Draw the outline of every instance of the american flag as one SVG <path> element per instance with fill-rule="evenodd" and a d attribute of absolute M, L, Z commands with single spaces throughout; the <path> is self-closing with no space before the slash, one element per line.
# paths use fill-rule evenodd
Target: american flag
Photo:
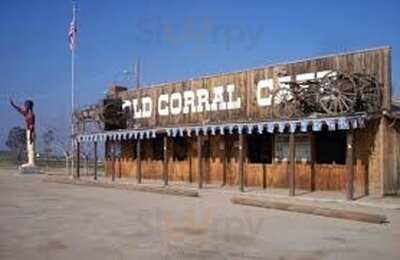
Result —
<path fill-rule="evenodd" d="M 68 35 L 69 45 L 71 52 L 75 47 L 75 42 L 77 29 L 75 19 L 74 17 L 70 24 Z"/>

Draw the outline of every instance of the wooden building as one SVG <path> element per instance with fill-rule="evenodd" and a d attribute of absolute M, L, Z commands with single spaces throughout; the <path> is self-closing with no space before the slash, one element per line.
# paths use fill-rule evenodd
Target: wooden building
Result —
<path fill-rule="evenodd" d="M 245 187 L 276 188 L 289 188 L 290 195 L 295 195 L 295 189 L 311 190 L 336 190 L 346 192 L 349 200 L 356 196 L 368 195 L 380 196 L 399 192 L 399 130 L 391 103 L 391 48 L 385 47 L 301 60 L 231 73 L 209 76 L 177 82 L 132 89 L 115 86 L 111 88 L 100 104 L 80 110 L 78 114 L 80 131 L 76 138 L 78 145 L 82 142 L 93 142 L 97 150 L 97 143 L 105 144 L 106 153 L 106 174 L 114 178 L 122 176 L 136 178 L 139 183 L 147 179 L 161 180 L 167 185 L 169 181 L 176 181 L 197 183 L 200 189 L 206 184 L 236 185 L 243 191 Z M 90 132 L 88 125 L 94 122 L 101 122 L 101 128 Z"/>

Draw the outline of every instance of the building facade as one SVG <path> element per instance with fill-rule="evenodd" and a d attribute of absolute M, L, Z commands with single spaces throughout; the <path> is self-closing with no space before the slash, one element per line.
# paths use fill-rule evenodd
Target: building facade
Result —
<path fill-rule="evenodd" d="M 380 196 L 399 192 L 399 133 L 395 114 L 391 102 L 391 61 L 390 48 L 380 48 L 314 58 L 232 73 L 208 76 L 177 82 L 132 89 L 115 86 L 111 88 L 101 103 L 81 110 L 77 113 L 79 133 L 76 137 L 77 143 L 90 142 L 104 144 L 106 153 L 106 174 L 113 178 L 125 176 L 135 178 L 140 182 L 147 179 L 158 179 L 166 184 L 170 181 L 198 183 L 200 188 L 207 184 L 236 185 L 243 191 L 245 187 L 276 188 L 288 188 L 291 195 L 295 195 L 295 189 L 310 190 L 338 190 L 346 192 L 349 199 L 365 195 Z M 101 127 L 94 131 L 88 126 L 96 121 Z"/>

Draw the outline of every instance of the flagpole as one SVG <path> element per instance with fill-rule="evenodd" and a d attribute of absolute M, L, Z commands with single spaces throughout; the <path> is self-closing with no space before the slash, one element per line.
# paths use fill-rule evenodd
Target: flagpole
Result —
<path fill-rule="evenodd" d="M 71 160 L 71 174 L 74 175 L 74 157 L 75 153 L 74 136 L 74 112 L 75 102 L 74 98 L 75 86 L 75 47 L 74 45 L 71 49 Z M 75 2 L 72 2 L 73 8 L 73 16 L 72 20 L 74 24 L 75 22 L 76 10 L 76 6 Z"/>

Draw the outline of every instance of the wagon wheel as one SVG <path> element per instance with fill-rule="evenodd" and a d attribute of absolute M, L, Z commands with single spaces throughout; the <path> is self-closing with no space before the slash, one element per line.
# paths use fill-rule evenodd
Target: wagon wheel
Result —
<path fill-rule="evenodd" d="M 355 79 L 356 78 L 359 96 L 359 104 L 358 108 L 362 111 L 372 112 L 376 112 L 380 110 L 381 106 L 382 99 L 381 90 L 378 82 L 376 78 L 366 74 L 354 74 Z"/>
<path fill-rule="evenodd" d="M 280 87 L 273 93 L 272 100 L 272 112 L 274 117 L 281 118 L 291 118 L 297 115 L 298 109 L 297 103 L 295 99 L 293 91 L 290 88 L 286 87 Z"/>
<path fill-rule="evenodd" d="M 302 84 L 300 84 L 301 88 L 298 94 L 298 98 L 300 107 L 301 107 L 300 111 L 302 116 L 307 116 L 315 112 L 317 112 L 318 108 L 318 101 L 317 103 L 318 94 L 320 87 L 320 85 L 318 81 L 308 81 L 303 84 L 307 84 L 306 86 L 301 86 Z"/>
<path fill-rule="evenodd" d="M 329 115 L 333 115 L 344 114 L 354 112 L 354 108 L 356 101 L 356 94 L 355 85 L 352 77 L 348 76 L 347 74 L 335 72 L 331 72 L 324 76 L 324 77 L 321 81 L 321 92 L 318 97 L 319 104 L 324 112 Z"/>

